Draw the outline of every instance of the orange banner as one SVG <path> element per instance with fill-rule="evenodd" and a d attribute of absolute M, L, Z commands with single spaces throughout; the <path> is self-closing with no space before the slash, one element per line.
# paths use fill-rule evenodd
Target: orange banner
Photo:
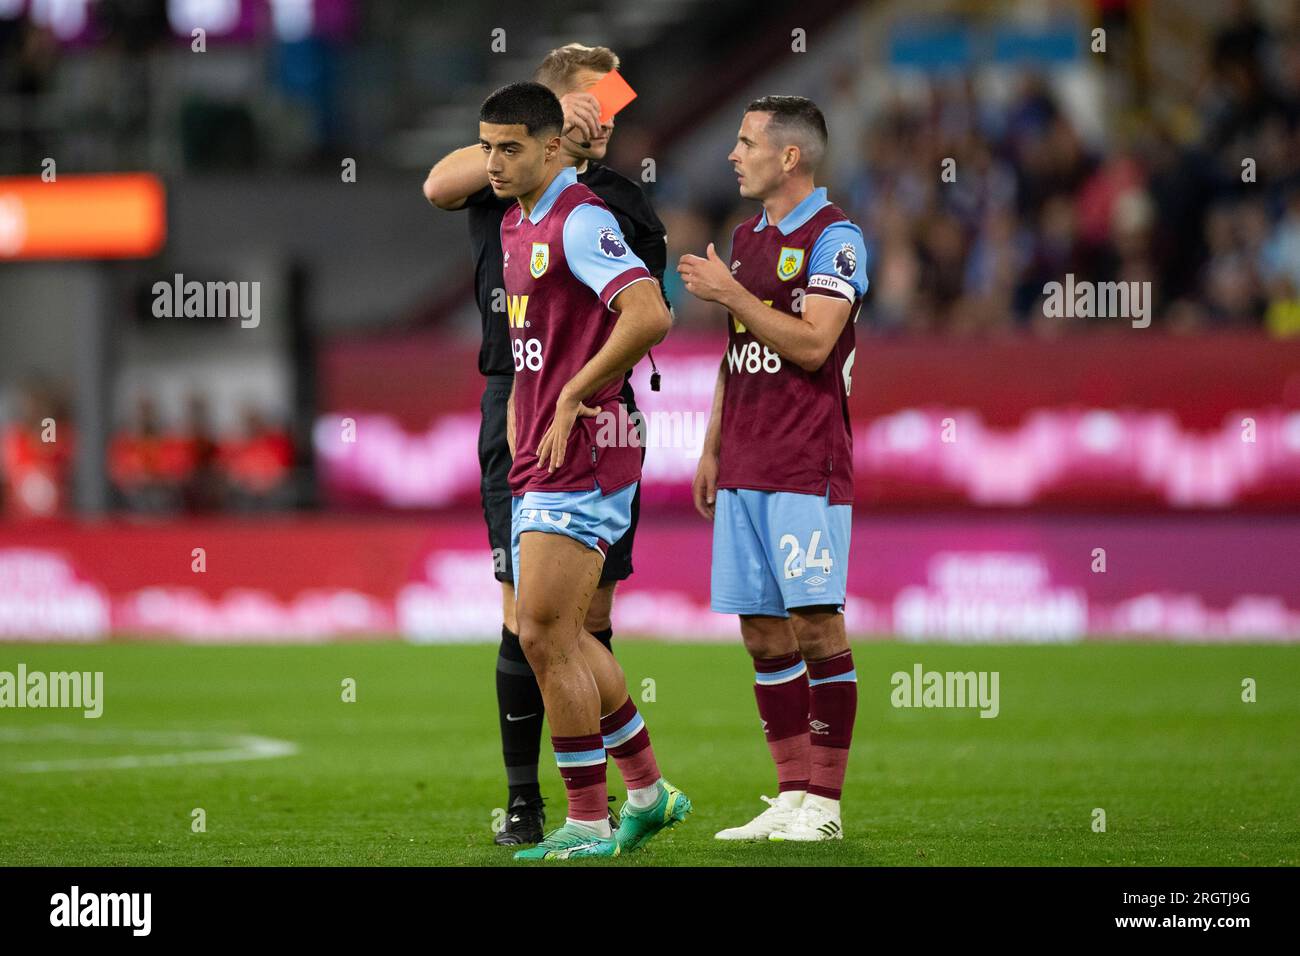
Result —
<path fill-rule="evenodd" d="M 99 174 L 93 175 L 60 175 L 54 182 L 44 182 L 38 176 L 0 178 L 0 259 L 102 259 L 151 257 L 162 249 L 166 236 L 165 190 L 160 179 L 152 174 Z"/>

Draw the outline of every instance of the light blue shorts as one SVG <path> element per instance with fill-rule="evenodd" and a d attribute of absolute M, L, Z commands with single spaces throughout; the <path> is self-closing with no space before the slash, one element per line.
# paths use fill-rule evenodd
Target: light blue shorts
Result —
<path fill-rule="evenodd" d="M 843 606 L 847 588 L 847 571 L 851 529 L 851 505 L 830 505 L 828 496 L 743 489 L 718 489 L 715 509 L 711 584 L 712 610 L 721 613 L 788 617 L 788 609 L 817 605 Z"/>
<path fill-rule="evenodd" d="M 518 589 L 519 563 L 519 541 L 522 533 L 532 531 L 566 535 L 603 554 L 627 532 L 631 522 L 631 506 L 639 482 L 635 482 L 607 496 L 598 487 L 589 491 L 541 492 L 533 491 L 512 498 L 511 541 L 515 589 Z"/>

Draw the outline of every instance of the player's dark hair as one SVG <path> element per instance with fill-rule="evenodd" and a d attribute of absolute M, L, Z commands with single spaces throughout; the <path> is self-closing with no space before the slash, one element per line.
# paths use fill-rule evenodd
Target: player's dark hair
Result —
<path fill-rule="evenodd" d="M 783 145 L 789 143 L 800 146 L 802 162 L 807 162 L 810 169 L 815 170 L 823 158 L 828 142 L 828 132 L 824 116 L 815 103 L 806 97 L 789 95 L 768 95 L 752 101 L 746 108 L 746 112 L 767 112 L 772 114 L 768 129 L 770 134 Z"/>
<path fill-rule="evenodd" d="M 543 138 L 559 134 L 563 125 L 563 112 L 558 98 L 544 85 L 534 82 L 518 82 L 501 87 L 488 96 L 480 110 L 479 121 L 499 125 L 524 125 L 529 136 Z"/>

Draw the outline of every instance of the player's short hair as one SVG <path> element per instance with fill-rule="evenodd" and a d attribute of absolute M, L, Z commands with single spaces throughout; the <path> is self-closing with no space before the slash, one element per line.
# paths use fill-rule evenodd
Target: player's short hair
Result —
<path fill-rule="evenodd" d="M 575 74 L 582 69 L 605 73 L 617 70 L 620 64 L 619 58 L 611 49 L 601 46 L 590 47 L 576 42 L 550 50 L 535 72 L 534 79 L 560 96 L 571 89 Z"/>
<path fill-rule="evenodd" d="M 768 95 L 752 101 L 746 108 L 746 112 L 767 112 L 771 114 L 767 132 L 780 146 L 795 145 L 800 148 L 801 165 L 807 164 L 809 171 L 815 171 L 824 157 L 828 142 L 828 132 L 823 114 L 813 101 L 805 97 L 789 95 Z"/>
<path fill-rule="evenodd" d="M 544 85 L 534 82 L 517 82 L 502 87 L 493 92 L 482 104 L 479 117 L 481 122 L 503 125 L 525 125 L 529 137 L 542 138 L 560 134 L 563 124 L 563 112 L 557 96 Z"/>

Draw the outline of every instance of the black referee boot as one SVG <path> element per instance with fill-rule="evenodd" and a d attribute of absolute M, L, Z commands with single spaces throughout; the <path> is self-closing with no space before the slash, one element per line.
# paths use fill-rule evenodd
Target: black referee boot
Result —
<path fill-rule="evenodd" d="M 542 839 L 545 821 L 544 798 L 538 797 L 531 799 L 520 796 L 515 798 L 508 810 L 504 827 L 494 838 L 494 844 L 505 846 L 516 846 L 539 843 Z"/>

